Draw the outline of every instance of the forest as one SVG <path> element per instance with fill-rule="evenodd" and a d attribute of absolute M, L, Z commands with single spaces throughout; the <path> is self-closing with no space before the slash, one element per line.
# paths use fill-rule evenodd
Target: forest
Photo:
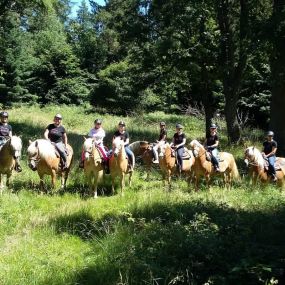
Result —
<path fill-rule="evenodd" d="M 285 107 L 285 54 L 285 0 L 205 0 L 201 1 L 187 0 L 109 0 L 102 6 L 91 0 L 89 4 L 83 0 L 75 16 L 71 16 L 72 0 L 2 0 L 0 6 L 0 103 L 3 108 L 25 104 L 40 104 L 82 105 L 91 103 L 97 111 L 105 113 L 127 115 L 156 111 L 193 115 L 201 112 L 205 117 L 205 130 L 218 115 L 225 119 L 230 143 L 239 142 L 244 125 L 258 127 L 266 130 L 273 129 L 280 144 L 278 151 L 285 155 L 285 130 L 280 123 L 283 118 L 282 113 Z"/>

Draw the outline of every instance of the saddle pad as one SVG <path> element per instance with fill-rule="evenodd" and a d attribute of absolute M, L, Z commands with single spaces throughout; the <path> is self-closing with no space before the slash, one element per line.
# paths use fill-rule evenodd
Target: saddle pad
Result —
<path fill-rule="evenodd" d="M 190 151 L 186 148 L 184 148 L 183 156 L 182 159 L 185 160 L 190 158 L 191 156 Z"/>
<path fill-rule="evenodd" d="M 281 161 L 276 160 L 274 167 L 276 171 L 278 171 L 282 170 L 282 166 L 283 168 L 285 167 L 285 163 L 283 162 L 279 162 Z M 268 160 L 264 159 L 264 167 L 267 172 L 269 165 Z"/>

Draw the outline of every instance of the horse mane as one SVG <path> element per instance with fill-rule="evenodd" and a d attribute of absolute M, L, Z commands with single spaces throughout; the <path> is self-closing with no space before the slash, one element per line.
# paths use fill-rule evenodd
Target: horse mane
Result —
<path fill-rule="evenodd" d="M 93 138 L 86 138 L 86 139 L 83 144 L 84 151 L 87 147 L 93 147 L 93 142 L 94 142 Z"/>
<path fill-rule="evenodd" d="M 264 166 L 264 161 L 263 157 L 261 153 L 256 147 L 252 146 L 250 147 L 249 147 L 245 150 L 249 153 L 248 154 L 253 156 L 254 158 L 254 162 L 258 165 L 262 167 Z"/>
<path fill-rule="evenodd" d="M 56 158 L 55 150 L 54 147 L 49 140 L 43 139 L 37 139 L 36 141 L 32 142 L 28 148 L 28 153 L 35 153 L 38 147 L 39 155 L 39 156 L 46 159 L 49 158 Z"/>
<path fill-rule="evenodd" d="M 20 151 L 22 148 L 22 141 L 20 137 L 16 136 L 12 136 L 11 141 L 10 143 L 12 147 L 16 150 Z"/>
<path fill-rule="evenodd" d="M 193 148 L 196 144 L 200 149 L 201 147 L 204 148 L 204 146 L 197 140 L 195 139 L 191 141 L 189 145 L 191 145 L 189 146 Z"/>

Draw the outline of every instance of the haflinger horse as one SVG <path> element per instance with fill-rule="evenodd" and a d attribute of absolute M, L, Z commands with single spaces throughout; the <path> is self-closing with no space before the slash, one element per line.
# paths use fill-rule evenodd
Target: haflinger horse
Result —
<path fill-rule="evenodd" d="M 97 198 L 97 191 L 98 183 L 102 180 L 104 173 L 102 163 L 102 159 L 99 152 L 98 148 L 95 146 L 93 138 L 86 138 L 83 145 L 84 157 L 84 170 L 90 189 L 90 191 L 94 193 L 94 198 Z"/>
<path fill-rule="evenodd" d="M 2 181 L 2 175 L 7 175 L 6 186 L 9 187 L 10 182 L 10 178 L 12 174 L 13 168 L 14 170 L 16 160 L 19 160 L 21 156 L 22 146 L 22 142 L 20 137 L 16 136 L 12 136 L 11 138 L 7 140 L 5 144 L 2 147 L 0 151 L 0 181 L 1 195 L 2 193 L 3 186 Z"/>
<path fill-rule="evenodd" d="M 207 185 L 208 188 L 210 185 L 210 179 L 211 175 L 220 174 L 223 178 L 225 187 L 230 188 L 233 180 L 239 180 L 240 178 L 239 172 L 234 158 L 232 154 L 225 152 L 220 152 L 219 157 L 220 171 L 216 173 L 211 161 L 207 161 L 207 151 L 201 143 L 196 140 L 192 140 L 190 143 L 190 147 L 192 148 L 195 158 L 195 162 L 193 166 L 193 170 L 195 178 L 195 190 L 198 191 L 198 184 L 201 176 L 205 176 Z"/>
<path fill-rule="evenodd" d="M 113 149 L 112 154 L 109 160 L 109 163 L 110 173 L 112 181 L 112 192 L 114 195 L 115 178 L 119 176 L 120 182 L 121 194 L 123 197 L 123 191 L 125 183 L 124 179 L 126 174 L 129 174 L 129 185 L 131 185 L 132 176 L 134 168 L 130 169 L 129 170 L 128 164 L 128 160 L 126 152 L 124 146 L 124 141 L 119 137 L 118 137 L 113 140 Z M 133 156 L 133 161 L 134 163 L 135 159 Z"/>
<path fill-rule="evenodd" d="M 245 149 L 245 162 L 248 166 L 249 168 L 249 173 L 252 179 L 253 184 L 256 184 L 258 178 L 259 178 L 261 182 L 267 183 L 271 180 L 271 176 L 269 175 L 268 174 L 267 170 L 268 166 L 268 162 L 264 159 L 261 152 L 254 146 L 251 146 Z M 285 158 L 279 157 L 277 157 L 276 160 L 275 166 L 276 170 L 277 184 L 278 186 L 283 187 L 284 186 L 285 166 Z"/>
<path fill-rule="evenodd" d="M 71 165 L 73 158 L 73 149 L 68 143 L 67 148 L 68 153 L 67 158 L 67 168 L 64 170 L 61 169 L 60 164 L 60 158 L 58 154 L 55 149 L 55 147 L 49 140 L 43 139 L 38 139 L 34 141 L 29 141 L 29 146 L 27 151 L 28 155 L 28 165 L 33 171 L 37 171 L 40 178 L 40 191 L 43 192 L 44 188 L 44 180 L 43 182 L 44 175 L 50 175 L 53 189 L 55 188 L 56 184 L 56 177 L 58 173 L 61 177 L 61 187 L 63 190 L 66 186 L 66 182 L 70 171 Z"/>
<path fill-rule="evenodd" d="M 176 157 L 174 156 L 173 155 L 173 151 L 169 143 L 165 143 L 164 145 L 160 145 L 158 148 L 159 156 L 159 165 L 162 172 L 162 176 L 164 181 L 164 183 L 168 182 L 168 186 L 170 190 L 171 187 L 171 176 L 176 173 L 180 174 L 177 171 Z M 188 152 L 190 157 L 186 159 L 183 159 L 183 165 L 182 172 L 184 172 L 188 177 L 188 184 L 190 183 L 190 179 L 192 174 L 192 167 L 195 161 L 194 155 L 193 155 L 192 151 L 188 150 L 186 151 Z"/>

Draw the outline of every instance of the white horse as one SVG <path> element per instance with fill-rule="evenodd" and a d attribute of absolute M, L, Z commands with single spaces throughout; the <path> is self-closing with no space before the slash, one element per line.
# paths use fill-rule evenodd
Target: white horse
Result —
<path fill-rule="evenodd" d="M 245 151 L 245 163 L 248 165 L 249 169 L 249 173 L 251 177 L 254 184 L 256 184 L 258 178 L 263 182 L 269 182 L 271 178 L 268 174 L 266 168 L 267 167 L 265 159 L 263 157 L 261 152 L 254 146 L 249 146 Z M 275 165 L 277 169 L 276 170 L 277 184 L 282 187 L 284 183 L 285 169 L 285 158 L 280 157 L 276 157 L 276 161 Z"/>
<path fill-rule="evenodd" d="M 3 186 L 2 181 L 2 175 L 7 175 L 6 186 L 9 187 L 10 182 L 10 178 L 12 174 L 12 170 L 14 169 L 16 161 L 20 161 L 19 160 L 21 156 L 22 147 L 22 143 L 21 138 L 16 136 L 12 136 L 2 147 L 0 151 L 0 179 L 1 195 L 2 193 Z"/>

